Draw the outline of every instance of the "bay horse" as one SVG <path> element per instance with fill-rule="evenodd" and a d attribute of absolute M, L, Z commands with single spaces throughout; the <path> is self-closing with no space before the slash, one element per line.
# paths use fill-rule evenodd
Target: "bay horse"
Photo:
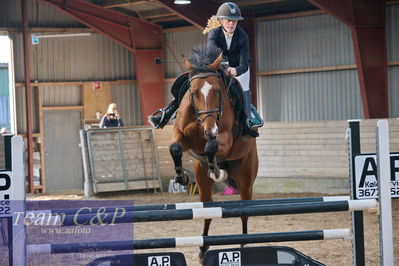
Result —
<path fill-rule="evenodd" d="M 224 181 L 228 178 L 237 186 L 242 200 L 252 200 L 253 186 L 258 170 L 258 157 L 255 137 L 243 136 L 241 123 L 235 112 L 232 97 L 229 92 L 231 82 L 226 83 L 218 70 L 223 57 L 219 50 L 211 51 L 203 47 L 193 49 L 192 53 L 184 64 L 189 74 L 189 88 L 181 100 L 173 130 L 173 139 L 169 149 L 174 162 L 176 174 L 176 182 L 183 184 L 188 184 L 188 178 L 182 169 L 182 152 L 189 151 L 194 157 L 194 175 L 199 188 L 199 199 L 203 202 L 212 202 L 212 188 L 214 183 Z M 211 219 L 204 219 L 203 237 L 208 235 Z M 247 235 L 247 227 L 248 217 L 242 217 L 242 233 Z M 201 246 L 199 255 L 201 260 L 209 246 Z"/>

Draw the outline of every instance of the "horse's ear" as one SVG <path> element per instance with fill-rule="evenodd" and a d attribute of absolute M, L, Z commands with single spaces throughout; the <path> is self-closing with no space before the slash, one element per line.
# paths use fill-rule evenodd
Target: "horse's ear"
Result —
<path fill-rule="evenodd" d="M 209 67 L 212 71 L 216 71 L 221 62 L 223 57 L 222 56 L 222 52 L 217 58 Z"/>
<path fill-rule="evenodd" d="M 187 68 L 185 69 L 189 71 L 190 70 L 193 68 L 191 63 L 186 59 L 184 59 L 184 67 Z"/>

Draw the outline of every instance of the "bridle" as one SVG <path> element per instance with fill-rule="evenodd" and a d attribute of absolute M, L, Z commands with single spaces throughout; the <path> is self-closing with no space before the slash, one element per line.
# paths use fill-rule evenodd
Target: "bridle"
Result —
<path fill-rule="evenodd" d="M 191 104 L 194 110 L 197 121 L 202 125 L 204 123 L 206 118 L 211 117 L 212 117 L 216 120 L 216 124 L 218 125 L 222 114 L 222 108 L 225 100 L 229 92 L 230 84 L 231 86 L 231 80 L 230 82 L 225 95 L 222 97 L 220 92 L 220 88 L 218 89 L 219 101 L 218 107 L 216 108 L 211 109 L 207 110 L 199 110 L 196 105 L 195 105 L 194 94 L 191 90 L 191 86 L 189 87 Z M 214 72 L 206 72 L 202 73 L 199 73 L 189 78 L 190 83 L 193 80 L 197 78 L 205 78 L 210 76 L 214 76 L 218 78 L 221 76 L 218 73 Z M 206 115 L 202 118 L 201 119 L 201 115 Z"/>

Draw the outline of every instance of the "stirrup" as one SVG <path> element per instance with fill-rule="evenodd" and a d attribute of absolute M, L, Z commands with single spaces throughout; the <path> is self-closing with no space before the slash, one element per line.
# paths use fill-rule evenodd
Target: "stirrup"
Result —
<path fill-rule="evenodd" d="M 161 108 L 153 113 L 152 115 L 148 116 L 148 117 L 147 121 L 156 129 L 161 128 L 165 125 L 164 121 L 165 115 L 165 109 Z M 159 113 L 161 114 L 161 118 L 160 116 L 159 121 L 156 125 L 153 120 L 154 118 L 158 119 Z"/>
<path fill-rule="evenodd" d="M 251 123 L 249 119 L 248 119 L 244 122 L 243 129 L 243 133 L 252 137 L 258 137 L 259 135 L 258 131 L 258 127 L 251 125 Z"/>
<path fill-rule="evenodd" d="M 252 104 L 251 106 L 251 110 L 249 120 L 249 127 L 252 129 L 254 129 L 262 127 L 264 125 L 264 121 L 263 120 L 260 116 L 260 115 L 256 109 Z"/>

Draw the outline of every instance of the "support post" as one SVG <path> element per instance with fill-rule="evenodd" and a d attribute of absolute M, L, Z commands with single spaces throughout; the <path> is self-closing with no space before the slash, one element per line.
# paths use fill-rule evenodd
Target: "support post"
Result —
<path fill-rule="evenodd" d="M 393 257 L 393 245 L 392 214 L 391 189 L 390 153 L 389 144 L 389 128 L 387 120 L 380 120 L 377 122 L 376 135 L 377 167 L 378 179 L 378 186 L 379 204 L 380 214 L 379 218 L 380 228 L 380 246 L 381 260 L 380 265 L 387 266 L 394 266 Z"/>
<path fill-rule="evenodd" d="M 33 163 L 33 136 L 32 132 L 33 130 L 32 103 L 32 92 L 30 84 L 30 45 L 29 43 L 30 37 L 28 25 L 27 10 L 27 0 L 22 0 L 21 10 L 22 14 L 23 26 L 23 44 L 24 64 L 25 86 L 26 120 L 27 126 L 26 130 L 27 142 L 27 159 L 28 179 L 29 193 L 34 193 L 34 186 Z"/>
<path fill-rule="evenodd" d="M 353 211 L 352 214 L 352 237 L 353 235 L 352 247 L 353 265 L 360 266 L 365 266 L 364 240 L 364 226 L 363 211 Z M 349 121 L 349 128 L 347 133 L 348 141 L 350 168 L 349 166 L 350 171 L 349 176 L 350 176 L 351 192 L 351 199 L 353 200 L 357 199 L 356 196 L 356 182 L 355 177 L 354 156 L 361 154 L 360 139 L 360 130 L 359 121 Z"/>

